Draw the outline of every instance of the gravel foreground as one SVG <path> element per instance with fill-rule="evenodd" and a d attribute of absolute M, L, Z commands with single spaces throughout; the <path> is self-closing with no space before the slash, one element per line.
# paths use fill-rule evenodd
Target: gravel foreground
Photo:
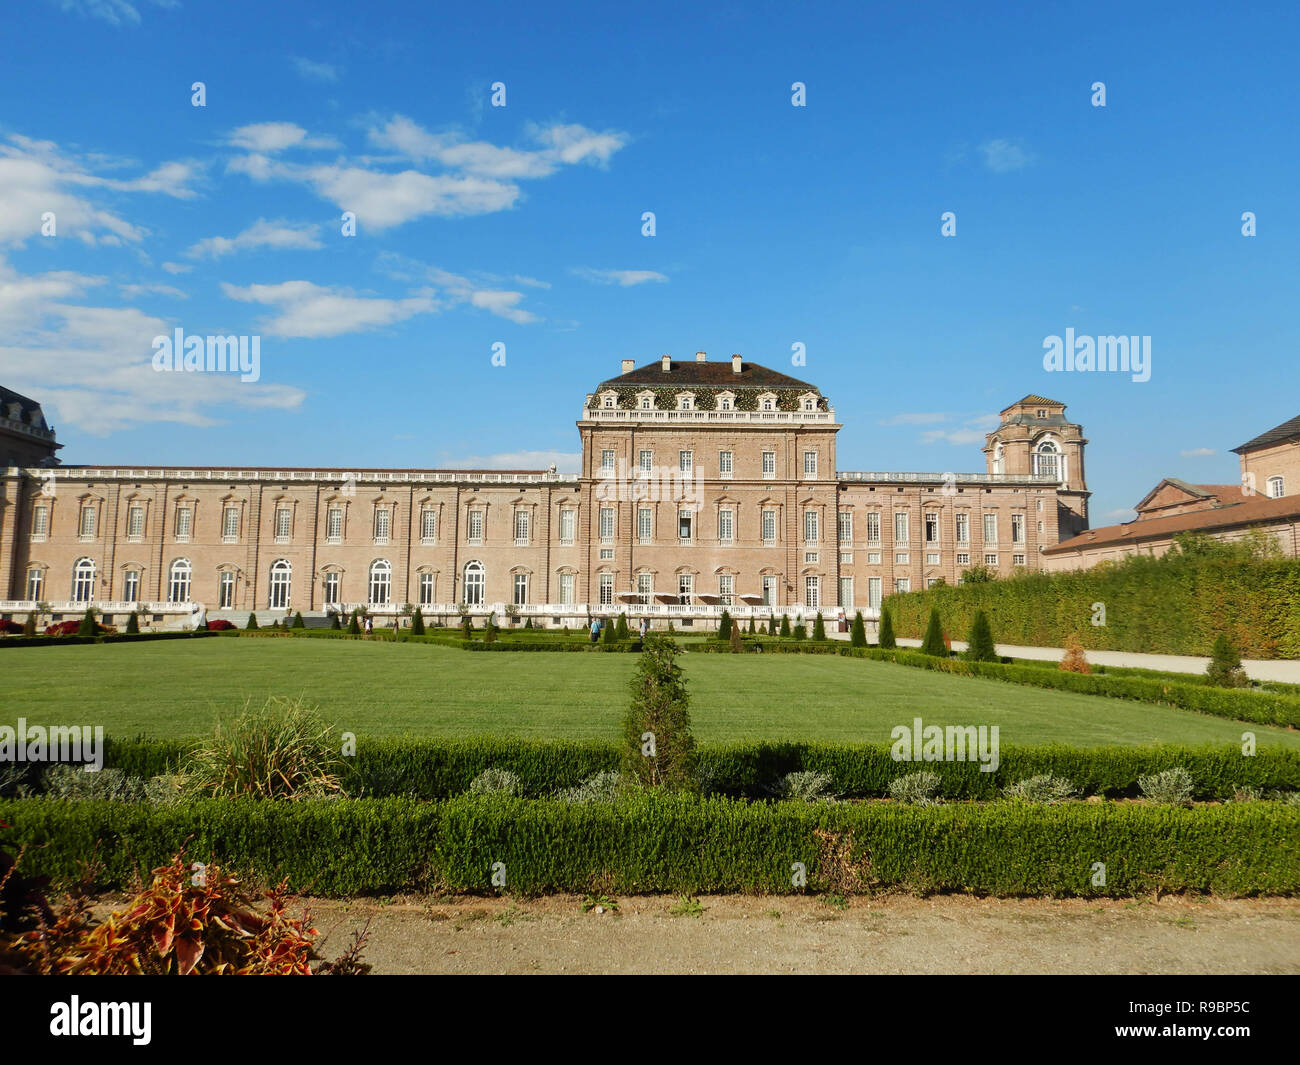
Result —
<path fill-rule="evenodd" d="M 319 953 L 332 958 L 346 947 L 352 932 L 370 922 L 370 936 L 362 957 L 377 974 L 607 973 L 1120 974 L 1300 974 L 1300 900 L 1137 899 L 1133 900 L 1004 900 L 960 896 L 855 898 L 837 905 L 819 897 L 700 896 L 701 913 L 670 913 L 681 901 L 668 895 L 619 898 L 617 912 L 583 912 L 580 896 L 551 896 L 532 900 L 470 896 L 398 897 L 388 900 L 304 900 L 324 940 Z"/>

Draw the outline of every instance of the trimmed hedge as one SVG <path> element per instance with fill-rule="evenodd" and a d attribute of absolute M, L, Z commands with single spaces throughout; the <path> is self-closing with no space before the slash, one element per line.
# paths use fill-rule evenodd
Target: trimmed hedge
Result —
<path fill-rule="evenodd" d="M 1077 634 L 1086 649 L 1208 656 L 1217 634 L 1226 633 L 1245 658 L 1300 658 L 1300 559 L 1256 560 L 1210 558 L 1131 558 L 1122 564 L 1058 573 L 1043 572 L 959 586 L 947 585 L 887 597 L 897 635 L 920 638 L 932 608 L 937 608 L 948 631 L 967 631 L 978 609 L 986 610 L 998 643 L 1061 648 L 1070 634 Z M 1092 626 L 1093 603 L 1105 604 L 1105 625 Z"/>
<path fill-rule="evenodd" d="M 105 633 L 93 637 L 73 635 L 59 636 L 46 635 L 28 636 L 14 636 L 0 639 L 0 647 L 65 646 L 96 643 L 141 642 L 156 640 L 187 639 L 222 636 L 222 631 L 199 631 L 177 631 L 134 633 Z"/>
<path fill-rule="evenodd" d="M 1133 804 L 1038 806 L 1013 803 L 952 805 L 921 809 L 898 804 L 745 803 L 732 800 L 640 794 L 612 803 L 575 804 L 496 798 L 425 804 L 399 799 L 301 802 L 208 801 L 173 807 L 102 802 L 0 801 L 0 819 L 15 827 L 3 833 L 10 846 L 28 844 L 23 871 L 63 879 L 77 875 L 77 863 L 96 851 L 105 865 L 100 888 L 123 888 L 138 874 L 165 862 L 192 836 L 185 853 L 195 861 L 218 861 L 257 882 L 287 877 L 293 890 L 334 897 L 439 890 L 488 892 L 495 863 L 503 863 L 509 892 L 714 893 L 793 893 L 792 864 L 805 863 L 810 890 L 832 890 L 839 879 L 815 833 L 830 832 L 846 845 L 864 890 L 958 891 L 1003 896 L 1127 896 L 1157 889 L 1237 896 L 1295 894 L 1300 888 L 1300 809 L 1253 802 L 1192 809 Z M 1106 887 L 1091 884 L 1096 861 L 1106 864 Z"/>
<path fill-rule="evenodd" d="M 1300 790 L 1300 751 L 1270 746 L 1247 758 L 1234 746 L 1189 746 L 1161 745 L 1142 747 L 1001 746 L 999 770 L 982 774 L 976 762 L 926 762 L 922 767 L 941 775 L 941 795 L 962 799 L 993 799 L 1007 785 L 1040 773 L 1066 777 L 1087 793 L 1115 797 L 1137 795 L 1137 777 L 1177 766 L 1187 767 L 1196 782 L 1196 799 L 1230 799 L 1238 788 Z M 558 789 L 574 787 L 594 773 L 619 769 L 621 748 L 613 741 L 547 741 L 484 737 L 461 740 L 403 738 L 358 740 L 356 756 L 347 758 L 342 783 L 348 794 L 372 797 L 403 796 L 440 801 L 466 792 L 475 777 L 490 767 L 508 770 L 518 776 L 526 797 L 547 797 Z M 818 771 L 831 777 L 831 790 L 844 798 L 876 798 L 888 795 L 890 781 L 918 769 L 917 763 L 893 761 L 887 744 L 834 744 L 795 742 L 758 742 L 700 746 L 697 758 L 705 788 L 730 797 L 771 798 L 788 772 Z M 106 739 L 105 765 L 145 779 L 174 769 L 192 744 L 182 741 Z"/>

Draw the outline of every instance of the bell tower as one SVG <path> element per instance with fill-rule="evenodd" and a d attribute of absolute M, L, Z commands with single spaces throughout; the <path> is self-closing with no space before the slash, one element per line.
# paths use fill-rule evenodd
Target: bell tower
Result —
<path fill-rule="evenodd" d="M 1086 443 L 1082 426 L 1066 419 L 1066 404 L 1031 393 L 1003 410 L 1000 425 L 986 437 L 985 451 L 987 472 L 994 475 L 1054 477 L 1058 482 L 1058 526 L 1062 540 L 1076 535 L 1089 527 L 1088 500 L 1091 493 L 1087 490 L 1084 459 Z"/>

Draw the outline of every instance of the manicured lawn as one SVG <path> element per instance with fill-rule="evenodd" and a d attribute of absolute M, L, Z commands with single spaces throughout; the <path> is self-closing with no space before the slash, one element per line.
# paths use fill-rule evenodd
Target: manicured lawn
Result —
<path fill-rule="evenodd" d="M 455 736 L 488 733 L 543 739 L 617 737 L 636 656 L 619 654 L 475 653 L 429 645 L 337 640 L 222 638 L 0 650 L 1 723 L 58 724 L 102 724 L 111 736 L 191 737 L 208 733 L 217 715 L 234 713 L 248 698 L 305 694 L 340 728 L 362 735 L 409 734 Z M 693 696 L 692 713 L 698 739 L 705 742 L 776 739 L 888 743 L 890 730 L 919 716 L 928 724 L 997 724 L 1003 744 L 1069 743 L 1076 745 L 1239 742 L 1248 728 L 1264 742 L 1300 746 L 1300 734 L 1139 703 L 1053 691 L 833 656 L 684 654 L 681 659 Z"/>

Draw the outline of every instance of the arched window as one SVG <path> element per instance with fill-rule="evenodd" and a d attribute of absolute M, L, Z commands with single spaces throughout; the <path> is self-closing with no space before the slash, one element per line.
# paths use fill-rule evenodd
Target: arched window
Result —
<path fill-rule="evenodd" d="M 1283 476 L 1271 476 L 1267 481 L 1268 496 L 1271 498 L 1282 498 L 1285 494 L 1285 485 Z"/>
<path fill-rule="evenodd" d="M 392 568 L 390 562 L 385 559 L 378 559 L 372 563 L 369 570 L 368 591 L 368 604 L 373 605 L 386 605 L 390 602 L 392 578 Z"/>
<path fill-rule="evenodd" d="M 182 558 L 173 561 L 168 572 L 168 588 L 167 601 L 173 603 L 189 602 L 190 596 L 192 568 L 190 560 Z"/>
<path fill-rule="evenodd" d="M 1034 465 L 1033 472 L 1038 475 L 1051 477 L 1059 481 L 1064 479 L 1064 458 L 1056 444 L 1049 440 L 1045 440 L 1036 447 L 1033 461 Z"/>
<path fill-rule="evenodd" d="M 94 597 L 96 574 L 96 569 L 94 561 L 88 558 L 81 558 L 75 563 L 73 578 L 73 601 L 81 603 L 90 603 Z"/>
<path fill-rule="evenodd" d="M 463 582 L 464 592 L 464 602 L 471 606 L 482 605 L 484 601 L 485 583 L 485 572 L 482 563 L 477 561 L 471 561 L 465 565 Z"/>
<path fill-rule="evenodd" d="M 292 568 L 288 560 L 280 559 L 273 563 L 270 570 L 268 597 L 268 608 L 273 609 L 287 609 L 290 603 Z"/>
<path fill-rule="evenodd" d="M 994 447 L 992 471 L 995 475 L 1000 475 L 1004 473 L 1005 465 L 1003 445 L 999 443 Z"/>

